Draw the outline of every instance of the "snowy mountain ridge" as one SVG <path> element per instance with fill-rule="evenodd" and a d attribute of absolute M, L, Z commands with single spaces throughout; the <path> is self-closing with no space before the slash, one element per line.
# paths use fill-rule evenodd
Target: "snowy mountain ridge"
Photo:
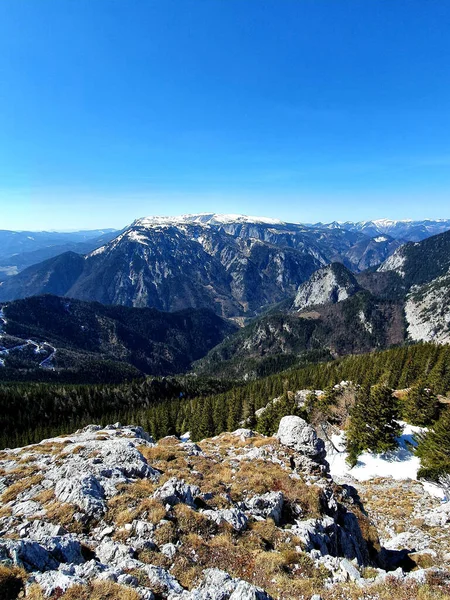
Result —
<path fill-rule="evenodd" d="M 237 214 L 200 213 L 195 214 L 187 214 L 176 216 L 150 216 L 140 218 L 134 221 L 130 227 L 140 227 L 149 228 L 165 226 L 177 226 L 185 224 L 216 225 L 234 223 L 259 224 L 276 225 L 283 225 L 286 223 L 278 219 Z"/>
<path fill-rule="evenodd" d="M 402 241 L 420 241 L 428 237 L 450 230 L 450 219 L 425 219 L 421 220 L 403 219 L 398 220 L 385 218 L 359 221 L 358 222 L 348 221 L 345 222 L 335 221 L 328 223 L 316 223 L 314 227 L 321 227 L 329 229 L 344 229 L 342 230 L 364 233 L 372 237 L 385 234 Z"/>

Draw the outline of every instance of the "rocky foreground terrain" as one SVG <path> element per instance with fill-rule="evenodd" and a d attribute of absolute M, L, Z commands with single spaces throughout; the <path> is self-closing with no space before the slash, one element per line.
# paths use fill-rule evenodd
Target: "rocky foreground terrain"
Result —
<path fill-rule="evenodd" d="M 276 437 L 270 438 L 242 429 L 194 444 L 170 436 L 156 443 L 139 427 L 112 425 L 105 427 L 93 425 L 69 435 L 44 441 L 39 444 L 0 452 L 0 599 L 7 600 L 23 597 L 39 600 L 43 598 L 145 600 L 236 600 L 364 598 L 432 599 L 437 600 L 450 597 L 450 582 L 443 545 L 435 545 L 436 533 L 447 530 L 450 513 L 432 502 L 423 506 L 421 524 L 416 521 L 413 536 L 389 545 L 385 543 L 395 531 L 395 524 L 383 523 L 381 507 L 387 488 L 361 490 L 373 510 L 382 541 L 354 486 L 336 484 L 329 475 L 324 443 L 301 417 L 283 417 Z M 419 484 L 410 482 L 411 488 L 403 491 L 403 497 L 420 496 Z M 404 523 L 409 509 L 404 505 L 392 520 Z M 428 522 L 429 540 L 420 536 Z M 413 541 L 422 552 L 412 552 Z"/>

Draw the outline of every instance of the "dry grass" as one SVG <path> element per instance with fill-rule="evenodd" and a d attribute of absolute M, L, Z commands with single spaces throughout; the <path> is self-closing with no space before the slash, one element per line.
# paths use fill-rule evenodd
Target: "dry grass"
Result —
<path fill-rule="evenodd" d="M 37 465 L 31 465 L 27 464 L 20 464 L 14 469 L 8 471 L 7 475 L 12 478 L 16 481 L 21 480 L 28 477 L 31 477 L 39 473 L 40 469 Z"/>
<path fill-rule="evenodd" d="M 9 517 L 12 515 L 12 507 L 10 506 L 3 506 L 1 507 L 0 508 L 0 518 Z"/>
<path fill-rule="evenodd" d="M 108 512 L 105 518 L 108 522 L 113 522 L 117 527 L 122 527 L 136 519 L 142 519 L 154 524 L 159 523 L 166 515 L 166 510 L 160 501 L 152 498 L 145 497 L 142 500 L 138 493 L 136 496 L 132 491 L 127 490 L 126 493 L 119 494 L 108 501 Z"/>
<path fill-rule="evenodd" d="M 44 507 L 52 501 L 55 497 L 53 488 L 49 488 L 42 491 L 36 495 L 33 499 L 38 502 L 42 504 Z"/>
<path fill-rule="evenodd" d="M 20 494 L 30 489 L 34 486 L 39 484 L 43 479 L 43 475 L 33 475 L 33 476 L 24 478 L 18 481 L 7 488 L 1 497 L 1 502 L 5 504 L 16 499 Z"/>
<path fill-rule="evenodd" d="M 46 507 L 46 516 L 47 520 L 53 523 L 61 525 L 64 528 L 71 533 L 80 533 L 84 530 L 82 524 L 74 519 L 74 516 L 77 510 L 73 505 L 66 503 L 62 503 L 58 501 L 54 501 Z"/>
<path fill-rule="evenodd" d="M 0 564 L 0 598 L 3 600 L 16 600 L 24 587 L 24 583 L 28 576 L 25 570 L 15 567 L 9 567 Z"/>
<path fill-rule="evenodd" d="M 448 581 L 434 581 L 430 579 L 426 584 L 419 584 L 413 581 L 402 581 L 392 577 L 388 577 L 385 582 L 379 584 L 375 584 L 363 589 L 355 584 L 342 584 L 320 592 L 323 600 L 411 600 L 449 600 L 450 596 L 450 586 Z"/>
<path fill-rule="evenodd" d="M 183 587 L 190 590 L 196 586 L 202 578 L 203 568 L 195 563 L 184 555 L 180 555 L 175 559 L 175 563 L 170 572 L 173 574 Z"/>
<path fill-rule="evenodd" d="M 173 543 L 177 541 L 177 533 L 176 528 L 174 523 L 170 521 L 164 521 L 158 525 L 153 535 L 153 539 L 158 546 L 161 546 L 167 543 Z"/>
<path fill-rule="evenodd" d="M 26 599 L 29 600 L 46 600 L 46 599 L 43 592 L 41 587 L 37 584 L 33 584 L 27 588 Z"/>
<path fill-rule="evenodd" d="M 66 441 L 64 442 L 46 442 L 34 445 L 31 449 L 29 448 L 23 448 L 19 453 L 19 455 L 24 454 L 31 452 L 35 455 L 40 454 L 59 455 L 64 448 L 64 446 L 70 443 L 70 441 Z"/>
<path fill-rule="evenodd" d="M 109 581 L 95 581 L 87 586 L 77 585 L 70 588 L 58 598 L 61 600 L 140 600 L 140 596 L 136 591 L 129 587 L 119 585 Z"/>
<path fill-rule="evenodd" d="M 177 530 L 181 536 L 193 533 L 207 538 L 217 532 L 217 527 L 212 521 L 203 515 L 184 504 L 177 504 L 174 509 L 174 513 L 176 521 Z"/>

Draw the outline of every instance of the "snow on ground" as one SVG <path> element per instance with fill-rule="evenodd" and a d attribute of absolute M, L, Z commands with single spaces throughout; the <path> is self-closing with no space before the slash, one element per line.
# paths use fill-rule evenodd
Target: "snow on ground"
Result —
<path fill-rule="evenodd" d="M 364 453 L 359 456 L 357 464 L 351 469 L 346 461 L 347 455 L 344 444 L 344 433 L 332 436 L 332 444 L 327 443 L 327 460 L 330 465 L 330 473 L 333 478 L 341 478 L 349 475 L 359 481 L 365 481 L 376 478 L 386 478 L 390 477 L 396 480 L 403 480 L 408 479 L 417 480 L 417 473 L 420 467 L 420 460 L 411 450 L 410 444 L 415 446 L 414 435 L 423 431 L 423 428 L 412 426 L 404 422 L 398 422 L 403 428 L 402 434 L 398 439 L 399 446 L 397 450 L 383 454 Z M 425 490 L 433 496 L 444 498 L 443 492 L 438 486 L 425 482 L 421 482 Z"/>

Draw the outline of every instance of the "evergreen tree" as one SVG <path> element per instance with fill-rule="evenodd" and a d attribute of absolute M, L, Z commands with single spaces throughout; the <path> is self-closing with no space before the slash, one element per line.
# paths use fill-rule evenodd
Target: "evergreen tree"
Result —
<path fill-rule="evenodd" d="M 384 453 L 397 447 L 396 437 L 400 434 L 400 427 L 395 421 L 398 417 L 398 409 L 397 400 L 393 397 L 391 389 L 383 385 L 376 385 L 369 389 L 363 388 L 357 391 L 355 403 L 352 409 L 349 425 L 346 431 L 346 447 L 348 454 L 348 461 L 351 466 L 355 466 L 358 457 L 362 452 L 367 451 L 378 453 Z"/>
<path fill-rule="evenodd" d="M 253 429 L 256 427 L 257 423 L 257 419 L 255 414 L 256 410 L 255 401 L 253 397 L 250 397 L 249 401 L 246 407 L 245 415 L 245 419 L 246 425 L 248 428 Z"/>
<path fill-rule="evenodd" d="M 421 467 L 418 473 L 419 478 L 427 479 L 438 483 L 444 487 L 449 498 L 450 486 L 450 407 L 446 407 L 442 412 L 440 417 L 427 432 L 416 436 L 418 441 L 418 446 L 416 452 L 417 456 L 421 459 Z"/>
<path fill-rule="evenodd" d="M 431 390 L 420 382 L 410 388 L 406 396 L 402 409 L 402 416 L 408 423 L 423 427 L 427 426 L 438 418 L 440 409 L 440 404 L 438 398 L 433 394 Z"/>

